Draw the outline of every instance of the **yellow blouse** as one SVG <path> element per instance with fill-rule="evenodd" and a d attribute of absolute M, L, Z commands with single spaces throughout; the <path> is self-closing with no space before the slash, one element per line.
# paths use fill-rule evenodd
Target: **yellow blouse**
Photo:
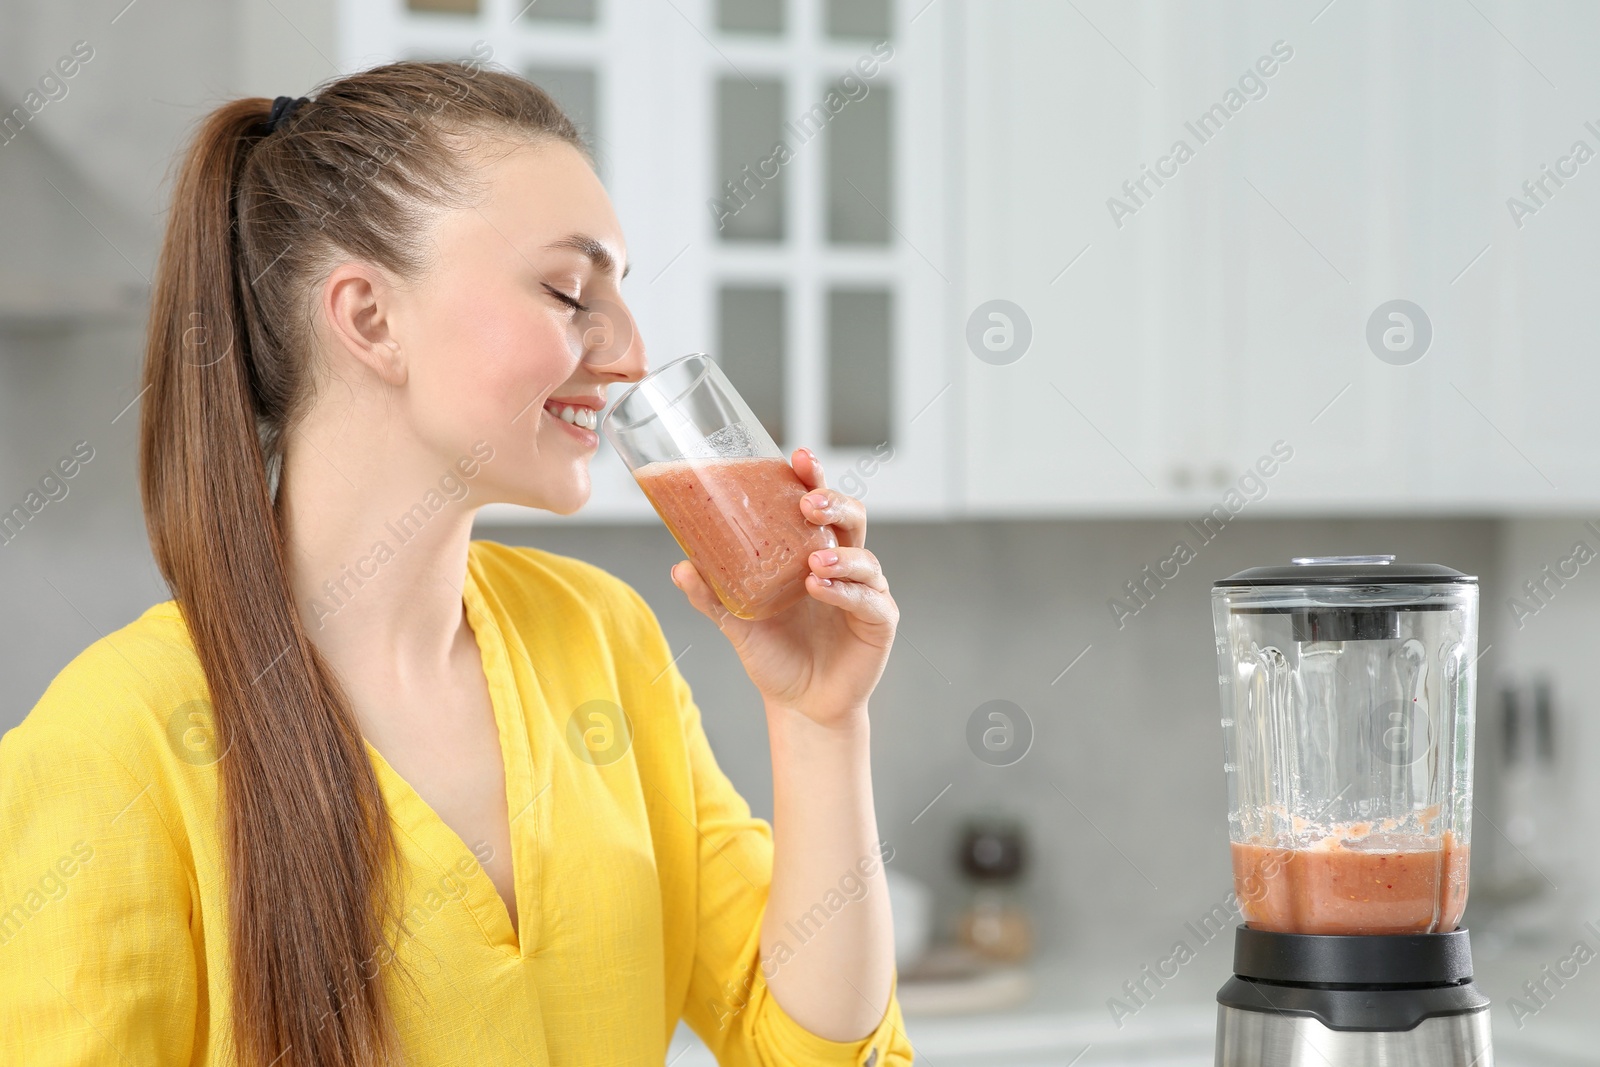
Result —
<path fill-rule="evenodd" d="M 759 959 L 759 932 L 772 872 L 771 826 L 752 813 L 715 761 L 690 692 L 651 609 L 630 585 L 589 563 L 539 550 L 473 541 L 462 596 L 483 660 L 505 762 L 520 937 L 476 855 L 369 745 L 406 868 L 409 934 L 398 955 L 417 981 L 421 999 L 391 972 L 385 980 L 408 1064 L 659 1065 L 681 1017 L 725 1065 L 901 1065 L 913 1061 L 893 985 L 881 1026 L 859 1042 L 834 1042 L 801 1028 L 768 993 Z M 180 611 L 170 599 L 85 650 L 58 675 L 24 722 L 0 739 L 0 1062 L 33 1066 L 231 1064 L 226 895 L 217 820 L 217 756 L 208 727 L 207 687 Z"/>

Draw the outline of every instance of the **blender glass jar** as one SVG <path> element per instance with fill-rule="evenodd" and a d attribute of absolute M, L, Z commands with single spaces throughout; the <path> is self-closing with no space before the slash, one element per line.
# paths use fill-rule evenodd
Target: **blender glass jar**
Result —
<path fill-rule="evenodd" d="M 1399 934 L 1445 932 L 1456 929 L 1466 900 L 1470 834 L 1478 587 L 1476 578 L 1440 565 L 1397 565 L 1392 556 L 1298 558 L 1291 566 L 1253 568 L 1214 583 L 1213 594 L 1235 892 L 1246 923 L 1254 929 L 1307 934 Z"/>

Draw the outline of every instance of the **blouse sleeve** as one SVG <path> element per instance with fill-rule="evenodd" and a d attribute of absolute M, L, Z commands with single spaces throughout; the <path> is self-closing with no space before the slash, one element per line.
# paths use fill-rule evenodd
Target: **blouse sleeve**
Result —
<path fill-rule="evenodd" d="M 128 1064 L 173 1065 L 190 1063 L 196 1033 L 197 965 L 190 929 L 190 878 L 156 806 L 157 784 L 141 781 L 87 733 L 95 727 L 86 722 L 79 729 L 40 720 L 37 708 L 32 717 L 0 739 L 0 1048 L 5 1062 L 41 1067 L 124 1067 Z"/>
<path fill-rule="evenodd" d="M 771 824 L 752 816 L 749 807 L 717 764 L 686 681 L 673 664 L 668 671 L 686 737 L 699 842 L 697 916 L 698 938 L 683 1018 L 725 1067 L 897 1067 L 913 1063 L 913 1049 L 905 1034 L 894 979 L 879 1027 L 858 1041 L 830 1041 L 807 1030 L 789 1016 L 768 989 L 760 955 L 760 932 L 771 880 L 773 853 Z"/>

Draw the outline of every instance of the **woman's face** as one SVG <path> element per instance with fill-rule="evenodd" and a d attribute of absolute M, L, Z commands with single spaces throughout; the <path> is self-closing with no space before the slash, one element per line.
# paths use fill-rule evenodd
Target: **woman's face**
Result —
<path fill-rule="evenodd" d="M 474 503 L 502 501 L 571 514 L 589 498 L 589 462 L 598 447 L 598 432 L 577 428 L 557 415 L 558 399 L 591 406 L 597 415 L 611 383 L 637 381 L 646 371 L 645 349 L 619 288 L 629 265 L 621 230 L 603 186 L 579 151 L 560 142 L 539 145 L 496 145 L 480 170 L 486 194 L 475 207 L 451 210 L 442 215 L 433 236 L 433 261 L 424 276 L 396 291 L 390 327 L 407 365 L 406 401 L 413 432 L 441 455 L 441 469 L 471 455 L 472 444 L 484 440 L 494 451 L 470 482 Z"/>

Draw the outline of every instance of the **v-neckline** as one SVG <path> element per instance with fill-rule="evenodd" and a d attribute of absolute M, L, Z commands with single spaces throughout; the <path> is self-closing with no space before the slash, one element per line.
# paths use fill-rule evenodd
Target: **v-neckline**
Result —
<path fill-rule="evenodd" d="M 369 741 L 362 739 L 382 783 L 387 780 L 388 807 L 394 824 L 438 869 L 438 879 L 426 879 L 424 893 L 435 889 L 448 897 L 453 886 L 490 945 L 518 958 L 532 954 L 538 947 L 537 875 L 518 845 L 518 820 L 534 806 L 533 769 L 525 712 L 503 636 L 478 581 L 476 547 L 471 541 L 462 590 L 464 610 L 478 648 L 495 721 L 504 772 L 514 894 L 518 920 L 514 929 L 507 904 L 471 849 Z M 537 829 L 526 834 L 525 846 L 538 850 Z M 471 857 L 471 874 L 462 878 L 458 862 Z"/>

